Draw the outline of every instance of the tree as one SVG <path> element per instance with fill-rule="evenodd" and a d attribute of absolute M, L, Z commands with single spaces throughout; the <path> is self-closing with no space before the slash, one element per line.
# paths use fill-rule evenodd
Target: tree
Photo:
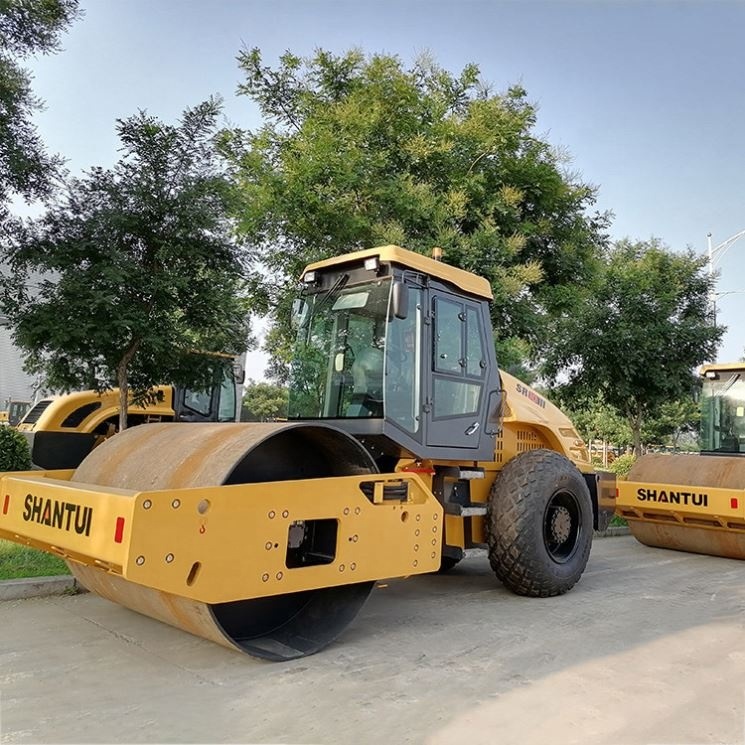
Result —
<path fill-rule="evenodd" d="M 238 217 L 241 230 L 255 250 L 256 288 L 275 309 L 275 332 L 267 337 L 271 352 L 281 356 L 271 373 L 281 379 L 291 337 L 288 295 L 302 267 L 312 260 L 392 242 L 429 255 L 434 246 L 444 247 L 447 262 L 488 277 L 494 290 L 493 321 L 498 334 L 500 357 L 505 364 L 518 363 L 552 340 L 545 321 L 546 314 L 568 309 L 579 300 L 605 237 L 606 215 L 587 215 L 595 200 L 595 190 L 564 170 L 565 158 L 535 133 L 536 111 L 519 85 L 501 94 L 492 93 L 473 64 L 454 76 L 423 56 L 408 70 L 397 57 L 352 51 L 338 57 L 322 50 L 306 61 L 288 52 L 282 56 L 276 70 L 264 65 L 258 49 L 242 52 L 238 60 L 246 78 L 239 91 L 258 103 L 265 118 L 264 127 L 252 132 L 236 130 L 223 133 L 222 147 L 233 164 L 235 178 L 243 196 Z"/>
<path fill-rule="evenodd" d="M 681 399 L 667 402 L 661 405 L 656 415 L 647 422 L 643 434 L 646 443 L 653 443 L 668 444 L 676 450 L 683 435 L 697 433 L 700 422 L 700 410 L 691 390 L 688 394 Z"/>
<path fill-rule="evenodd" d="M 288 389 L 284 387 L 265 382 L 256 382 L 251 380 L 245 389 L 241 415 L 241 421 L 270 421 L 287 416 L 289 395 Z"/>
<path fill-rule="evenodd" d="M 18 228 L 4 254 L 15 275 L 0 280 L 0 308 L 9 318 L 15 342 L 28 353 L 28 371 L 45 373 L 50 389 L 119 387 L 122 400 L 120 427 L 125 428 L 129 389 L 141 397 L 154 385 L 167 382 L 192 387 L 211 385 L 217 368 L 231 361 L 193 352 L 237 352 L 246 348 L 248 337 L 246 301 L 242 283 L 242 253 L 231 237 L 231 224 L 226 215 L 231 196 L 214 151 L 212 139 L 221 106 L 213 99 L 186 111 L 178 125 L 168 125 L 143 112 L 118 122 L 117 129 L 124 155 L 112 169 L 92 168 L 83 178 L 71 180 L 65 194 L 40 218 Z M 30 272 L 53 273 L 53 277 L 39 281 L 37 294 L 32 296 L 25 284 Z"/>
<path fill-rule="evenodd" d="M 560 396 L 560 405 L 572 422 L 577 431 L 588 444 L 597 438 L 623 448 L 632 441 L 631 432 L 626 421 L 610 406 L 598 397 L 581 404 L 571 398 L 564 402 L 564 396 Z"/>
<path fill-rule="evenodd" d="M 713 358 L 725 329 L 715 325 L 708 305 L 713 279 L 704 271 L 704 260 L 691 252 L 674 253 L 654 239 L 646 242 L 621 241 L 608 251 L 604 269 L 599 275 L 586 302 L 577 315 L 566 315 L 558 322 L 556 331 L 562 340 L 547 360 L 546 371 L 555 378 L 567 377 L 566 393 L 581 401 L 598 396 L 625 418 L 632 432 L 635 454 L 641 454 L 642 430 L 645 422 L 657 416 L 663 406 L 689 395 L 693 382 L 694 367 Z"/>
<path fill-rule="evenodd" d="M 30 74 L 19 65 L 17 61 L 32 55 L 52 52 L 58 49 L 60 36 L 78 15 L 78 0 L 0 0 L 0 225 L 5 225 L 8 217 L 7 205 L 12 194 L 17 193 L 29 200 L 46 197 L 50 194 L 52 180 L 60 163 L 58 158 L 47 154 L 31 120 L 33 112 L 41 107 L 41 102 L 32 94 Z"/>

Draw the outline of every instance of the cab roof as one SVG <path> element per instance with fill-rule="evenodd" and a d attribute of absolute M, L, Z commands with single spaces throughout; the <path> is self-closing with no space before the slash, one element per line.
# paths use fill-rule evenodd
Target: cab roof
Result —
<path fill-rule="evenodd" d="M 303 273 L 303 277 L 307 272 L 320 270 L 352 263 L 357 263 L 365 259 L 377 256 L 381 263 L 393 264 L 412 269 L 448 282 L 465 292 L 489 300 L 494 299 L 490 283 L 485 278 L 428 257 L 394 245 L 387 245 L 345 254 L 308 265 Z"/>
<path fill-rule="evenodd" d="M 738 362 L 718 363 L 709 363 L 702 366 L 699 370 L 699 374 L 701 377 L 705 377 L 707 372 L 735 372 L 733 371 L 745 372 L 745 361 L 736 361 Z"/>

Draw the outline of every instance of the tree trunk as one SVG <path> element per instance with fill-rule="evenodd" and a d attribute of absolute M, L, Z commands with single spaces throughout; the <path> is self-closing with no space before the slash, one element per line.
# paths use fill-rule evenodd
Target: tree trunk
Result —
<path fill-rule="evenodd" d="M 120 407 L 119 416 L 119 432 L 124 431 L 127 427 L 129 396 L 128 373 L 128 367 L 135 355 L 140 344 L 140 339 L 134 339 L 119 362 L 117 369 L 117 382 L 119 389 L 119 403 Z"/>
<path fill-rule="evenodd" d="M 641 410 L 638 406 L 635 415 L 631 418 L 630 422 L 633 438 L 634 445 L 633 450 L 634 455 L 638 458 L 642 455 L 641 428 L 642 428 L 642 414 Z"/>
<path fill-rule="evenodd" d="M 119 389 L 119 432 L 123 431 L 127 428 L 128 408 L 128 382 L 127 367 L 126 363 L 120 363 L 117 372 L 117 381 Z"/>

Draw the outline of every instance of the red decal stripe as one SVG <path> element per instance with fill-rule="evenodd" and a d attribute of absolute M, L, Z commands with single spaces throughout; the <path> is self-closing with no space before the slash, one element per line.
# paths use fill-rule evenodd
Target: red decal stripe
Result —
<path fill-rule="evenodd" d="M 125 517 L 118 517 L 116 521 L 116 526 L 114 539 L 115 543 L 122 543 L 125 523 Z"/>
<path fill-rule="evenodd" d="M 9 494 L 6 494 L 4 499 L 3 510 L 3 515 L 5 515 L 8 513 L 10 496 Z"/>

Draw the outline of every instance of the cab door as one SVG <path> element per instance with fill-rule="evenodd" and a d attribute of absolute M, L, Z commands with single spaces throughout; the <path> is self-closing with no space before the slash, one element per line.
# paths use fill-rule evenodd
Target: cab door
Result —
<path fill-rule="evenodd" d="M 427 419 L 427 444 L 434 447 L 479 448 L 484 436 L 486 403 L 484 399 L 487 365 L 483 310 L 479 303 L 440 290 L 431 292 L 431 371 L 428 398 L 424 406 Z"/>

